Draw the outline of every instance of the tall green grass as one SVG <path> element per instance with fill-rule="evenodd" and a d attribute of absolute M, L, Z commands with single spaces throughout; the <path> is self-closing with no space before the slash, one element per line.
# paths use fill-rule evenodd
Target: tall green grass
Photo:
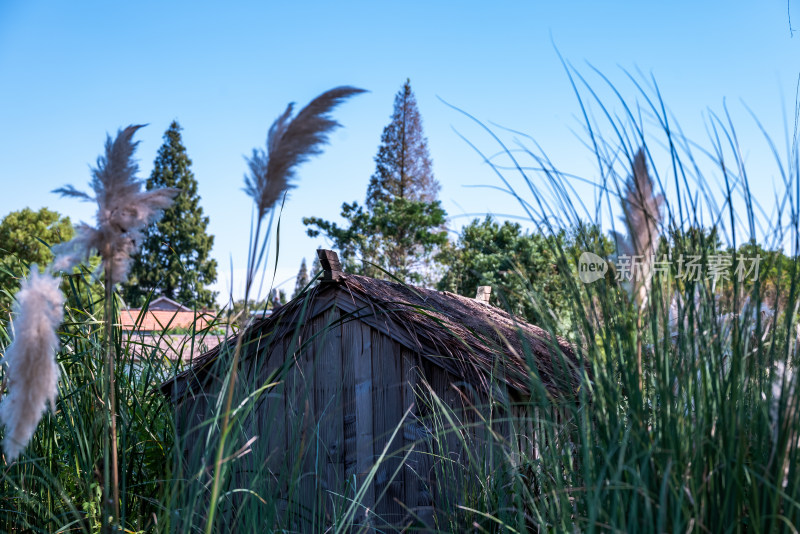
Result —
<path fill-rule="evenodd" d="M 800 249 L 800 183 L 797 139 L 789 135 L 785 155 L 774 149 L 781 184 L 776 212 L 768 216 L 758 205 L 734 126 L 727 115 L 709 117 L 710 142 L 685 139 L 655 87 L 647 88 L 632 78 L 637 96 L 629 101 L 611 84 L 612 103 L 574 70 L 569 69 L 585 122 L 588 153 L 597 163 L 595 205 L 580 204 L 570 177 L 533 145 L 506 146 L 500 133 L 488 130 L 506 158 L 489 160 L 507 185 L 519 184 L 514 195 L 544 232 L 570 227 L 586 251 L 602 251 L 606 245 L 594 229 L 604 209 L 616 206 L 635 151 L 644 146 L 655 177 L 668 193 L 661 249 L 671 261 L 669 269 L 655 277 L 645 310 L 637 310 L 625 286 L 613 280 L 614 267 L 605 279 L 584 285 L 576 275 L 577 259 L 569 250 L 553 250 L 571 310 L 569 317 L 551 318 L 541 294 L 521 295 L 541 310 L 541 328 L 567 334 L 584 364 L 582 386 L 570 395 L 554 395 L 542 387 L 533 355 L 528 353 L 531 395 L 521 398 L 499 393 L 463 410 L 422 381 L 417 393 L 418 415 L 407 414 L 394 430 L 401 434 L 412 424 L 421 431 L 413 448 L 382 451 L 366 480 L 399 458 L 414 464 L 437 500 L 428 517 L 411 518 L 404 531 L 472 532 L 759 532 L 794 531 L 800 522 L 799 411 L 795 374 L 776 374 L 779 364 L 792 369 L 798 357 L 797 309 L 800 277 L 796 261 L 780 263 L 771 278 L 745 284 L 677 281 L 678 255 L 698 255 L 706 265 L 714 251 L 708 232 L 713 229 L 733 254 L 751 253 L 754 242 L 782 249 L 794 261 Z M 304 472 L 322 465 L 319 431 L 302 413 L 304 391 L 296 398 L 301 416 L 287 429 L 269 401 L 284 395 L 292 363 L 269 376 L 255 371 L 266 350 L 242 361 L 237 381 L 230 380 L 236 347 L 222 349 L 217 367 L 219 388 L 182 405 L 180 413 L 157 387 L 180 369 L 155 347 L 138 360 L 129 345 L 120 343 L 115 385 L 119 407 L 120 515 L 126 530 L 137 532 L 355 532 L 400 530 L 384 524 L 362 505 L 365 485 L 342 479 L 340 487 L 325 487 Z M 99 532 L 103 460 L 101 380 L 104 350 L 101 303 L 80 302 L 70 308 L 59 359 L 63 374 L 57 412 L 45 416 L 24 459 L 0 472 L 0 529 L 6 531 Z M 280 430 L 294 437 L 282 457 L 267 457 L 264 435 Z M 290 353 L 325 341 L 290 336 Z M 673 300 L 682 302 L 671 324 L 669 307 Z M 642 375 L 637 368 L 638 350 L 642 352 Z M 231 411 L 224 410 L 231 389 Z M 470 384 L 453 384 L 468 393 Z"/>

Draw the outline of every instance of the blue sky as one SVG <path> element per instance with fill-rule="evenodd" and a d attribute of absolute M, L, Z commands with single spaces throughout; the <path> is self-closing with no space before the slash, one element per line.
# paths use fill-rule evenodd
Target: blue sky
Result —
<path fill-rule="evenodd" d="M 720 112 L 725 100 L 738 125 L 747 162 L 760 172 L 756 183 L 766 204 L 772 201 L 776 172 L 768 166 L 768 152 L 741 102 L 748 104 L 781 146 L 784 136 L 784 109 L 792 110 L 800 62 L 800 32 L 790 35 L 789 14 L 800 28 L 800 1 L 612 2 L 245 2 L 225 4 L 196 2 L 70 3 L 0 0 L 0 216 L 23 207 L 55 209 L 76 221 L 93 219 L 93 206 L 49 193 L 67 182 L 83 188 L 107 134 L 131 123 L 148 123 L 139 135 L 141 176 L 147 178 L 164 131 L 173 119 L 179 120 L 215 241 L 213 253 L 220 263 L 219 290 L 227 296 L 232 263 L 235 295 L 241 289 L 252 203 L 241 190 L 246 165 L 243 156 L 264 143 L 269 124 L 293 101 L 301 106 L 323 91 L 344 83 L 370 90 L 338 108 L 334 116 L 345 126 L 333 135 L 324 155 L 298 169 L 299 182 L 283 212 L 278 283 L 295 276 L 302 256 L 310 260 L 321 241 L 308 238 L 300 221 L 303 215 L 337 219 L 342 202 L 362 201 L 383 127 L 389 120 L 394 95 L 408 76 L 418 98 L 443 202 L 455 231 L 470 219 L 469 214 L 522 214 L 509 196 L 474 185 L 498 185 L 498 179 L 454 129 L 490 154 L 498 149 L 478 127 L 439 100 L 446 100 L 480 119 L 533 135 L 560 168 L 591 179 L 597 174 L 591 154 L 582 144 L 580 110 L 557 52 L 591 78 L 589 63 L 611 78 L 632 102 L 637 95 L 621 69 L 654 76 L 670 109 L 691 139 L 705 140 L 708 108 Z M 594 191 L 589 186 L 575 185 L 590 201 Z"/>

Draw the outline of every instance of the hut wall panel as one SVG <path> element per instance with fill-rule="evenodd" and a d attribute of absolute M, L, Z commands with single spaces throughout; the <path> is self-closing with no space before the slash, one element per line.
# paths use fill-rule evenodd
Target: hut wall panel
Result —
<path fill-rule="evenodd" d="M 355 471 L 357 488 L 362 488 L 373 465 L 374 459 L 374 423 L 373 416 L 374 412 L 373 395 L 374 385 L 373 381 L 372 340 L 372 329 L 360 321 L 345 324 L 343 349 L 350 347 L 349 353 L 352 359 L 354 382 L 353 392 L 355 407 L 355 449 L 352 454 L 355 458 Z M 375 485 L 371 483 L 365 487 L 361 502 L 366 509 L 374 510 L 375 496 Z"/>
<path fill-rule="evenodd" d="M 205 443 L 208 432 L 208 426 L 201 426 L 204 421 L 213 414 L 212 407 L 215 398 L 206 393 L 200 393 L 198 394 L 189 396 L 178 405 L 178 416 L 179 432 L 184 441 L 183 446 L 186 453 L 186 457 L 189 459 L 198 454 L 197 443 Z"/>
<path fill-rule="evenodd" d="M 498 391 L 495 401 L 501 401 L 495 403 L 495 408 L 493 415 L 495 422 L 493 426 L 494 430 L 507 439 L 513 438 L 513 426 L 511 422 L 513 415 L 509 389 L 503 384 L 497 385 Z"/>
<path fill-rule="evenodd" d="M 512 408 L 513 419 L 516 444 L 519 449 L 519 454 L 530 459 L 534 459 L 535 450 L 534 441 L 534 423 L 533 418 L 527 406 L 519 404 L 515 404 Z"/>
<path fill-rule="evenodd" d="M 255 394 L 253 410 L 245 417 L 235 449 L 242 447 L 251 439 L 255 439 L 250 446 L 251 451 L 235 461 L 235 488 L 250 489 L 260 494 L 265 494 L 282 490 L 276 485 L 285 469 L 286 434 L 285 415 L 285 385 L 280 373 L 283 369 L 285 349 L 285 339 L 266 338 L 250 341 L 248 355 L 242 359 L 242 368 L 237 380 L 241 386 L 237 389 L 238 400 L 233 404 L 237 405 L 248 395 Z M 250 496 L 245 493 L 238 493 L 233 496 L 235 508 Z M 262 391 L 255 393 L 272 382 L 278 384 Z"/>
<path fill-rule="evenodd" d="M 303 453 L 303 448 L 307 448 L 307 437 L 304 430 L 304 417 L 306 409 L 306 390 L 303 377 L 303 360 L 299 350 L 306 336 L 302 334 L 298 335 L 291 335 L 284 338 L 284 356 L 289 360 L 285 378 L 285 426 L 287 445 L 285 452 L 285 465 L 293 477 L 298 463 L 302 470 L 302 458 L 298 457 Z M 287 504 L 291 507 L 291 513 L 296 517 L 301 514 L 301 510 L 306 504 L 303 499 L 304 496 L 295 494 L 292 502 Z M 299 528 L 299 524 L 292 527 Z"/>
<path fill-rule="evenodd" d="M 373 391 L 374 397 L 373 425 L 374 429 L 374 455 L 377 460 L 386 449 L 386 454 L 379 466 L 375 480 L 375 493 L 376 499 L 383 495 L 376 503 L 376 511 L 379 516 L 391 524 L 397 524 L 402 521 L 405 513 L 398 501 L 402 501 L 405 497 L 401 472 L 397 472 L 402 456 L 402 429 L 396 434 L 395 439 L 391 440 L 392 435 L 403 415 L 403 400 L 401 388 L 402 376 L 402 353 L 401 346 L 376 330 L 372 331 L 372 355 L 374 387 Z"/>
<path fill-rule="evenodd" d="M 338 318 L 338 310 L 334 309 L 327 313 L 324 320 L 315 319 L 316 332 L 319 337 L 317 342 L 316 371 L 314 375 L 315 391 L 315 404 L 319 433 L 317 457 L 321 464 L 319 466 L 325 503 L 329 513 L 335 495 L 340 495 L 344 485 L 344 425 L 342 405 L 343 382 L 342 359 L 342 332 L 338 326 L 331 327 Z"/>
<path fill-rule="evenodd" d="M 232 451 L 240 451 L 257 433 L 256 425 L 257 419 L 255 411 L 251 410 L 244 415 L 240 423 L 235 425 L 226 446 Z M 251 488 L 254 482 L 253 477 L 256 467 L 255 455 L 247 454 L 231 461 L 232 474 L 236 488 Z M 254 372 L 254 361 L 250 357 L 242 360 L 239 374 L 236 381 L 232 408 L 238 406 L 246 397 L 248 393 L 253 391 L 253 383 L 257 375 Z M 234 495 L 231 501 L 234 508 L 239 508 L 245 498 L 245 494 L 239 493 Z"/>
<path fill-rule="evenodd" d="M 357 452 L 356 447 L 356 418 L 355 395 L 355 362 L 356 354 L 360 355 L 361 349 L 360 336 L 354 334 L 352 322 L 345 322 L 341 328 L 341 342 L 342 378 L 342 403 L 343 441 L 343 455 L 344 475 L 349 486 L 354 479 L 355 481 Z M 354 497 L 354 492 L 348 491 L 345 496 L 349 498 Z"/>
<path fill-rule="evenodd" d="M 317 432 L 318 408 L 315 402 L 315 385 L 318 372 L 317 364 L 318 356 L 322 349 L 323 340 L 317 334 L 324 329 L 325 317 L 314 317 L 309 324 L 308 335 L 298 353 L 298 369 L 295 394 L 299 395 L 296 400 L 302 407 L 300 438 L 303 447 L 301 460 L 300 491 L 299 496 L 300 506 L 304 509 L 301 530 L 310 532 L 318 530 L 320 526 L 314 522 L 323 503 L 318 487 L 324 468 L 318 461 L 321 446 L 318 440 Z"/>
<path fill-rule="evenodd" d="M 458 428 L 453 428 L 442 414 L 441 409 L 430 400 L 434 412 L 433 419 L 428 415 L 429 424 L 433 433 L 433 460 L 430 471 L 432 496 L 437 508 L 454 506 L 462 488 L 461 484 L 462 480 L 459 462 L 464 461 L 464 453 Z M 459 422 L 464 419 L 463 404 L 452 385 L 459 381 L 454 376 L 439 366 L 426 359 L 421 362 L 426 379 L 431 389 L 438 397 L 440 402 L 448 408 L 457 427 L 462 426 Z"/>
<path fill-rule="evenodd" d="M 402 353 L 403 401 L 405 410 L 413 406 L 404 425 L 404 449 L 410 451 L 403 472 L 403 478 L 405 493 L 404 503 L 419 517 L 421 507 L 431 506 L 429 473 L 430 467 L 430 460 L 428 434 L 425 424 L 420 417 L 420 409 L 417 398 L 421 368 L 419 364 L 419 356 L 410 350 L 403 348 Z"/>
<path fill-rule="evenodd" d="M 257 380 L 256 387 L 262 387 L 270 383 L 278 383 L 264 392 L 257 406 L 257 432 L 260 444 L 255 448 L 264 464 L 260 469 L 268 471 L 273 478 L 278 479 L 285 468 L 284 458 L 287 444 L 286 437 L 285 411 L 286 407 L 286 383 L 283 374 L 285 370 L 283 356 L 286 352 L 286 339 L 276 340 L 270 348 L 269 360 L 263 359 L 260 366 L 256 371 Z"/>
<path fill-rule="evenodd" d="M 238 375 L 233 406 L 237 406 L 250 394 L 256 391 L 259 380 L 261 363 L 267 359 L 267 355 L 263 354 L 262 348 L 267 342 L 259 340 L 250 343 L 249 349 L 253 352 L 248 353 L 246 347 L 242 348 L 243 354 L 249 355 L 241 360 L 241 367 Z M 259 429 L 260 417 L 264 408 L 264 397 L 262 396 L 258 403 L 246 414 L 236 435 L 238 439 L 230 444 L 234 446 L 234 450 L 238 450 L 252 439 L 256 437 L 256 445 L 260 433 Z M 261 462 L 253 454 L 247 454 L 235 460 L 234 469 L 238 474 L 236 482 L 239 488 L 251 487 L 253 483 L 253 475 Z M 244 496 L 240 494 L 236 500 L 241 500 Z"/>

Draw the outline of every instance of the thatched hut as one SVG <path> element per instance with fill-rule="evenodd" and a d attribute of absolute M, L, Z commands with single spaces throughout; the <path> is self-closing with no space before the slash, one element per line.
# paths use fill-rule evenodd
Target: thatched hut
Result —
<path fill-rule="evenodd" d="M 259 435 L 260 447 L 249 462 L 269 464 L 270 471 L 288 468 L 284 453 L 298 443 L 317 443 L 317 452 L 300 462 L 306 483 L 341 496 L 344 487 L 363 489 L 360 502 L 376 520 L 397 524 L 411 513 L 422 516 L 436 505 L 434 454 L 425 454 L 425 435 L 431 431 L 426 412 L 430 407 L 420 400 L 426 390 L 455 411 L 466 429 L 479 415 L 476 410 L 489 396 L 502 398 L 511 411 L 516 401 L 527 399 L 534 372 L 550 396 L 574 395 L 579 386 L 579 366 L 568 343 L 479 300 L 448 293 L 342 273 L 335 253 L 320 250 L 324 278 L 314 287 L 243 332 L 240 381 L 256 387 L 276 382 L 249 418 L 242 441 Z M 192 367 L 161 387 L 178 404 L 185 432 L 194 432 L 219 404 L 215 397 L 227 370 L 217 365 L 222 351 L 235 345 L 235 338 L 195 360 Z M 459 441 L 448 438 L 451 458 L 458 462 Z M 531 431 L 514 437 L 534 448 L 535 438 Z M 511 428 L 498 422 L 500 432 L 510 436 Z M 189 446 L 202 446 L 200 440 L 188 439 Z M 379 468 L 372 469 L 380 457 Z"/>

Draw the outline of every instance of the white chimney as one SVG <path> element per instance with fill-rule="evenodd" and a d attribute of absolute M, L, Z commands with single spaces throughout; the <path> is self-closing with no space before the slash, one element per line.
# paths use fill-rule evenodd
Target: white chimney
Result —
<path fill-rule="evenodd" d="M 492 290 L 491 286 L 479 286 L 477 290 L 477 294 L 475 300 L 488 305 L 489 303 Z"/>

